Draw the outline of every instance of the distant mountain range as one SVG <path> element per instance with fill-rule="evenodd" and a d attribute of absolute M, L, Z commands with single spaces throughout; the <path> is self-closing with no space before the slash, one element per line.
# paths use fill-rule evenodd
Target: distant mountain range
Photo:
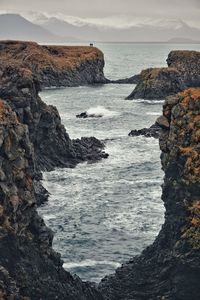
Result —
<path fill-rule="evenodd" d="M 88 23 L 72 24 L 62 19 L 55 17 L 48 17 L 41 15 L 34 20 L 30 21 L 17 14 L 4 14 L 0 16 L 0 28 L 2 29 L 0 33 L 0 39 L 9 39 L 32 40 L 39 42 L 55 42 L 60 43 L 84 41 L 87 42 L 152 42 L 191 43 L 200 41 L 200 29 L 192 27 L 180 20 L 166 20 L 154 20 L 150 22 L 142 23 L 123 28 L 119 28 Z"/>
<path fill-rule="evenodd" d="M 0 39 L 8 39 L 25 40 L 29 40 L 39 42 L 43 42 L 56 43 L 63 42 L 63 38 L 60 36 L 51 32 L 47 29 L 42 27 L 42 26 L 35 24 L 29 21 L 23 17 L 17 14 L 4 14 L 0 15 Z M 65 37 L 64 42 L 68 42 L 66 41 L 72 42 L 77 41 L 77 39 L 69 37 Z"/>

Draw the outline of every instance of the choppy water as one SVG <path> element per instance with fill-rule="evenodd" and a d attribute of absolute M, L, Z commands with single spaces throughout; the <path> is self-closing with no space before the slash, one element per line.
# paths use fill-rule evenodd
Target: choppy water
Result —
<path fill-rule="evenodd" d="M 64 267 L 72 273 L 76 273 L 83 279 L 97 282 L 104 276 L 111 273 L 122 263 L 140 252 L 153 241 L 163 223 L 164 207 L 160 199 L 161 193 L 162 173 L 160 163 L 160 152 L 157 139 L 138 137 L 127 137 L 131 129 L 147 127 L 153 124 L 157 116 L 161 115 L 162 101 L 147 101 L 141 100 L 127 101 L 123 99 L 133 90 L 133 85 L 104 85 L 48 90 L 41 92 L 42 98 L 46 103 L 56 105 L 62 117 L 62 121 L 71 137 L 92 136 L 102 139 L 107 139 L 106 150 L 110 155 L 108 159 L 94 164 L 81 164 L 74 169 L 58 169 L 52 172 L 44 174 L 44 185 L 51 194 L 49 202 L 38 209 L 49 227 L 55 232 L 54 249 L 61 253 L 64 263 Z M 168 52 L 172 49 L 183 48 L 200 49 L 200 45 L 175 45 L 149 45 L 117 44 L 98 44 L 105 54 L 106 64 L 105 74 L 110 78 L 121 78 L 130 76 L 149 66 L 163 66 Z M 103 114 L 103 118 L 77 119 L 75 115 L 87 110 L 97 114 Z"/>

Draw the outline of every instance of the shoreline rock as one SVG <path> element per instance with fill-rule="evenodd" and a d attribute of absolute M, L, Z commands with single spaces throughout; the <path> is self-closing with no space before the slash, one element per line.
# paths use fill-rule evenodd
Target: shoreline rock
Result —
<path fill-rule="evenodd" d="M 158 139 L 160 136 L 162 129 L 164 130 L 168 130 L 169 128 L 169 123 L 166 117 L 162 116 L 160 116 L 153 125 L 148 128 L 145 128 L 137 130 L 133 130 L 127 135 L 132 137 L 136 136 L 144 136 L 148 138 L 151 137 Z"/>
<path fill-rule="evenodd" d="M 53 300 L 57 299 L 64 300 L 103 300 L 103 298 L 97 290 L 88 283 L 84 283 L 77 277 L 73 277 L 61 267 L 63 263 L 59 254 L 52 249 L 53 234 L 49 228 L 47 228 L 43 220 L 38 214 L 36 210 L 36 202 L 34 185 L 34 181 L 36 172 L 35 167 L 34 149 L 29 137 L 29 131 L 27 126 L 19 122 L 19 119 L 6 102 L 0 100 L 0 175 L 1 179 L 0 184 L 0 270 L 0 298 L 3 300 L 11 299 L 15 300 L 22 299 L 29 299 L 33 300 L 44 299 Z"/>
<path fill-rule="evenodd" d="M 116 270 L 115 274 L 106 277 L 100 282 L 99 289 L 106 300 L 142 300 L 148 300 L 163 299 L 172 300 L 176 299 L 184 300 L 195 299 L 200 293 L 199 281 L 200 275 L 200 205 L 199 197 L 200 191 L 200 171 L 199 166 L 200 158 L 199 141 L 200 103 L 200 89 L 189 89 L 175 96 L 166 99 L 163 109 L 163 128 L 159 140 L 162 153 L 161 158 L 162 167 L 165 173 L 164 182 L 162 189 L 162 198 L 166 209 L 165 218 L 165 222 L 158 236 L 153 244 L 145 249 L 142 254 L 132 259 Z"/>
<path fill-rule="evenodd" d="M 95 138 L 80 139 L 76 140 L 71 140 L 69 136 L 61 122 L 61 119 L 57 110 L 56 107 L 47 105 L 42 101 L 38 94 L 40 87 L 37 76 L 28 69 L 16 66 L 7 66 L 7 62 L 1 59 L 3 65 L 0 65 L 0 69 L 3 73 L 3 75 L 0 79 L 0 97 L 8 103 L 16 113 L 21 123 L 25 124 L 28 126 L 30 134 L 30 139 L 34 146 L 36 167 L 38 171 L 50 171 L 57 167 L 74 167 L 79 163 L 87 160 L 91 161 L 93 156 L 95 162 L 96 161 L 109 156 L 103 151 L 104 147 L 103 143 L 98 143 Z"/>
<path fill-rule="evenodd" d="M 200 87 L 200 52 L 194 51 L 171 51 L 168 56 L 167 60 L 168 66 L 167 68 L 152 68 L 144 70 L 140 73 L 139 81 L 137 85 L 131 94 L 126 98 L 127 100 L 138 99 L 146 99 L 150 100 L 155 99 L 161 100 L 166 98 L 168 96 L 173 95 L 190 87 Z"/>
<path fill-rule="evenodd" d="M 154 138 L 158 139 L 161 131 L 161 128 L 155 124 L 152 125 L 152 126 L 148 128 L 143 128 L 138 130 L 134 129 L 136 130 L 131 130 L 131 132 L 127 135 L 133 137 L 143 136 L 149 138 L 153 137 Z"/>

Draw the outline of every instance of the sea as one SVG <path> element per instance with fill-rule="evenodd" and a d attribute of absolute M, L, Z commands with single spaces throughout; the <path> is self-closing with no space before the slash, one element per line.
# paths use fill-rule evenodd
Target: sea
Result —
<path fill-rule="evenodd" d="M 104 276 L 114 273 L 116 268 L 142 252 L 142 250 L 153 242 L 159 231 L 164 221 L 164 207 L 161 197 L 161 186 L 164 174 L 161 168 L 159 144 L 155 138 L 135 137 L 129 137 L 128 133 L 133 129 L 138 129 L 151 126 L 162 113 L 162 107 L 163 101 L 138 99 L 139 100 L 125 100 L 135 87 L 133 84 L 109 84 L 44 90 L 40 94 L 43 101 L 57 107 L 65 127 L 71 138 L 79 138 L 83 136 L 94 136 L 105 141 L 105 151 L 109 154 L 109 158 L 96 163 L 83 163 L 72 169 L 57 169 L 51 172 L 43 174 L 43 184 L 50 193 L 49 201 L 37 209 L 37 210 L 54 233 L 53 249 L 61 254 L 64 268 L 72 274 L 77 274 L 83 281 L 90 281 L 98 283 Z M 145 44 L 97 43 L 96 46 L 103 51 L 105 59 L 105 76 L 110 79 L 117 79 L 126 78 L 137 74 L 143 69 L 151 67 L 165 67 L 168 53 L 172 50 L 200 50 L 200 45 L 178 44 Z M 80 119 L 76 118 L 77 114 L 86 111 L 96 115 L 96 118 Z"/>

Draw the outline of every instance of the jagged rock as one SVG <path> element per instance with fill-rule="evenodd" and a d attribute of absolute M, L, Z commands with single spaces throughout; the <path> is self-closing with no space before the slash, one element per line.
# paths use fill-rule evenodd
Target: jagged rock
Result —
<path fill-rule="evenodd" d="M 36 167 L 38 171 L 43 170 L 51 171 L 56 167 L 73 167 L 78 163 L 85 161 L 88 157 L 91 162 L 93 156 L 95 162 L 96 161 L 108 156 L 103 150 L 104 146 L 102 143 L 93 143 L 94 138 L 83 140 L 72 141 L 61 123 L 60 117 L 56 107 L 47 105 L 42 101 L 38 95 L 40 88 L 37 76 L 28 69 L 25 69 L 20 66 L 12 66 L 1 58 L 2 63 L 0 67 L 4 75 L 0 79 L 0 97 L 8 103 L 15 111 L 20 121 L 28 126 L 30 134 L 30 139 L 34 146 Z M 91 149 L 91 141 L 94 145 Z M 95 149 L 95 145 L 99 145 Z M 24 94 L 24 89 L 27 92 Z M 85 144 L 87 140 L 88 145 Z M 78 153 L 77 151 L 81 149 Z"/>
<path fill-rule="evenodd" d="M 34 149 L 29 137 L 29 132 L 28 127 L 20 122 L 16 115 L 5 102 L 0 101 L 0 137 L 2 142 L 0 148 L 0 169 L 5 177 L 3 182 L 0 182 L 0 284 L 0 299 L 4 300 L 11 299 L 15 300 L 28 299 L 34 300 L 43 299 L 53 300 L 57 299 L 62 300 L 103 300 L 103 298 L 97 290 L 88 283 L 83 283 L 78 277 L 74 278 L 62 268 L 62 262 L 59 254 L 53 251 L 52 244 L 53 235 L 50 229 L 45 226 L 44 222 L 38 215 L 36 209 L 36 203 L 34 183 L 36 173 L 34 159 Z M 15 163 L 19 161 L 23 161 L 23 163 Z"/>
<path fill-rule="evenodd" d="M 88 114 L 86 110 L 85 112 L 83 112 L 79 114 L 76 115 L 77 118 L 85 118 L 83 119 L 88 118 L 95 118 L 99 117 L 97 118 L 103 117 L 103 114 Z"/>
<path fill-rule="evenodd" d="M 162 198 L 166 209 L 165 218 L 165 222 L 158 236 L 153 244 L 143 251 L 141 255 L 134 258 L 117 270 L 115 274 L 105 277 L 100 283 L 99 288 L 106 300 L 153 300 L 157 299 L 162 300 L 187 300 L 199 298 L 200 288 L 199 284 L 200 272 L 200 203 L 199 199 L 200 191 L 200 123 L 200 89 L 189 89 L 173 97 L 168 98 L 165 103 L 163 109 L 163 116 L 167 119 L 170 126 L 163 129 L 160 136 L 161 160 L 163 169 L 165 173 L 164 183 L 162 187 Z"/>
<path fill-rule="evenodd" d="M 161 127 L 156 124 L 154 124 L 149 128 L 145 128 L 137 130 L 133 130 L 127 135 L 132 136 L 134 137 L 135 135 L 136 137 L 139 136 L 151 137 L 155 138 L 159 138 L 160 133 L 161 131 Z"/>
<path fill-rule="evenodd" d="M 171 51 L 168 56 L 167 60 L 168 68 L 154 68 L 143 70 L 140 75 L 140 79 L 139 82 L 133 91 L 126 99 L 163 99 L 167 96 L 173 95 L 189 87 L 196 87 L 200 86 L 200 52 L 194 51 Z"/>

